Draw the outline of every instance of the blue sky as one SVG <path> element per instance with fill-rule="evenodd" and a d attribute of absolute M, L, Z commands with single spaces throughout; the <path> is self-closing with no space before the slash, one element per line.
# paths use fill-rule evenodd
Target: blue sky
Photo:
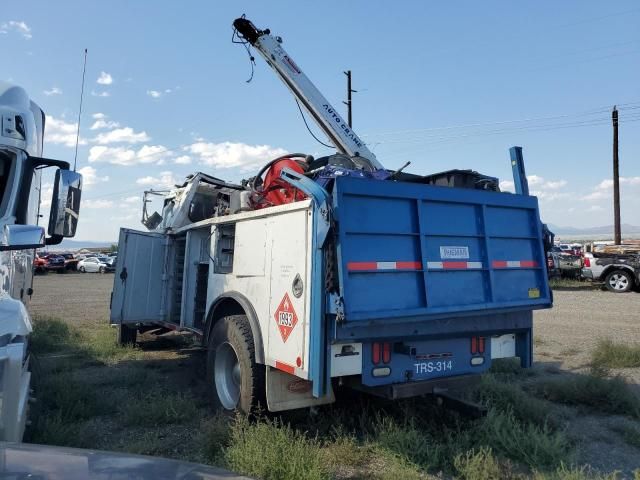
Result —
<path fill-rule="evenodd" d="M 302 151 L 317 155 L 329 152 L 308 135 L 291 95 L 257 54 L 254 81 L 246 83 L 251 70 L 245 50 L 231 43 L 231 21 L 244 12 L 258 26 L 284 37 L 284 47 L 324 94 L 340 110 L 345 94 L 344 70 L 350 68 L 354 76 L 354 127 L 386 167 L 395 168 L 410 160 L 409 172 L 427 174 L 454 168 L 469 168 L 501 178 L 506 189 L 511 178 L 508 147 L 522 145 L 532 189 L 539 197 L 545 222 L 582 227 L 611 224 L 611 106 L 620 105 L 620 146 L 623 223 L 640 224 L 640 6 L 636 1 L 597 2 L 593 1 L 535 2 L 490 1 L 441 2 L 301 1 L 121 2 L 41 1 L 5 2 L 0 10 L 0 78 L 23 86 L 50 116 L 45 141 L 45 156 L 72 160 L 84 47 L 89 50 L 78 165 L 87 179 L 77 239 L 86 240 L 115 240 L 119 226 L 138 227 L 143 189 L 164 187 L 197 170 L 235 181 L 252 174 L 262 164 L 282 151 Z"/>

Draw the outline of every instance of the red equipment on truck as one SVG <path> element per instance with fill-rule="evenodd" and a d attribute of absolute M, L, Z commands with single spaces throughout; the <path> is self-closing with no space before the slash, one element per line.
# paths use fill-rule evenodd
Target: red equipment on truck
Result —
<path fill-rule="evenodd" d="M 255 177 L 251 180 L 250 184 L 252 192 L 251 199 L 251 204 L 254 209 L 258 209 L 296 202 L 307 198 L 305 194 L 292 186 L 281 178 L 281 171 L 285 168 L 290 169 L 299 174 L 304 174 L 308 169 L 308 165 L 314 158 L 303 154 L 289 154 L 277 158 L 265 165 Z"/>

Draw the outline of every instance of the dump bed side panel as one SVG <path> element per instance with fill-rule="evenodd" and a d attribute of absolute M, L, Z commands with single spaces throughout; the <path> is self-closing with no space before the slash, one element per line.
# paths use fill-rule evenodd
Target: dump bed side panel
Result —
<path fill-rule="evenodd" d="M 455 316 L 464 313 L 543 308 L 551 304 L 546 275 L 541 227 L 536 198 L 505 193 L 338 177 L 334 191 L 334 205 L 337 219 L 340 284 L 347 324 L 375 319 L 420 318 Z"/>

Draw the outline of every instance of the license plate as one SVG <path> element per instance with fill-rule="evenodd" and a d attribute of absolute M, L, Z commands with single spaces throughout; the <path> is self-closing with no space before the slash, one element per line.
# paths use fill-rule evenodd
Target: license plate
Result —
<path fill-rule="evenodd" d="M 453 360 L 440 360 L 436 361 L 430 361 L 420 362 L 414 363 L 414 372 L 416 375 L 420 375 L 438 373 L 443 373 L 453 371 L 454 365 Z"/>

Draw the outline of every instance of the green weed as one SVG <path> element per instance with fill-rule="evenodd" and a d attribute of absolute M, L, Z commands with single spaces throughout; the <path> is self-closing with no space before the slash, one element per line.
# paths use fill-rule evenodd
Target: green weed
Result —
<path fill-rule="evenodd" d="M 623 414 L 640 418 L 640 399 L 629 388 L 623 378 L 619 377 L 607 378 L 593 374 L 565 376 L 558 378 L 536 381 L 531 387 L 533 391 L 550 401 L 571 405 L 582 405 L 604 413 Z"/>
<path fill-rule="evenodd" d="M 231 434 L 229 446 L 224 450 L 224 457 L 229 468 L 237 472 L 264 480 L 296 480 L 300 479 L 317 480 L 322 480 L 330 478 L 327 470 L 322 461 L 320 442 L 316 439 L 308 438 L 303 434 L 276 420 L 269 420 L 263 419 L 253 422 L 243 416 L 237 416 L 231 427 Z"/>
<path fill-rule="evenodd" d="M 592 354 L 592 365 L 598 365 L 605 366 L 609 368 L 631 368 L 640 367 L 640 345 L 633 345 L 616 343 L 610 339 L 603 339 L 598 342 Z"/>

